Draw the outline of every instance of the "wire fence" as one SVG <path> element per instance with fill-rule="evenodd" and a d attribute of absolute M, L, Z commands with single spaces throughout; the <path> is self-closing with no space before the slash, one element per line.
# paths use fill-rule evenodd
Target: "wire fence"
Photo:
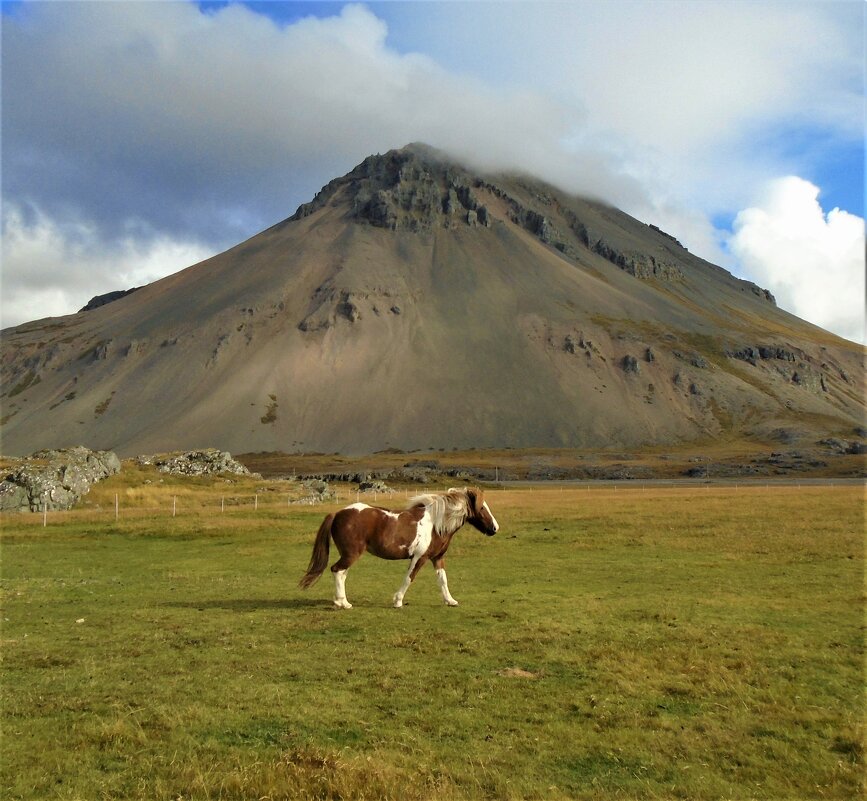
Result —
<path fill-rule="evenodd" d="M 13 516 L 26 525 L 33 525 L 39 517 L 43 527 L 81 519 L 96 519 L 107 522 L 147 518 L 163 518 L 196 515 L 206 516 L 286 512 L 290 514 L 314 507 L 338 509 L 354 502 L 396 508 L 415 495 L 447 491 L 447 486 L 420 485 L 411 487 L 362 490 L 346 487 L 334 488 L 324 493 L 305 496 L 271 490 L 247 494 L 183 493 L 160 493 L 159 499 L 136 497 L 136 490 L 113 494 L 112 502 L 88 503 L 71 510 L 53 510 L 46 501 L 38 515 L 3 514 L 0 518 L 8 523 Z M 487 492 L 509 496 L 537 493 L 571 493 L 575 496 L 609 494 L 613 497 L 650 493 L 703 493 L 717 492 L 751 494 L 762 491 L 791 491 L 858 486 L 865 487 L 865 479 L 791 479 L 732 481 L 659 480 L 644 481 L 524 481 L 502 482 L 486 486 Z"/>

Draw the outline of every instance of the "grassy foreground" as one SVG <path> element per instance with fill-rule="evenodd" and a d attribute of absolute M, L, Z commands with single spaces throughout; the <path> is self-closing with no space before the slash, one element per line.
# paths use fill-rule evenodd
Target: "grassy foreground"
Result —
<path fill-rule="evenodd" d="M 424 568 L 400 611 L 387 606 L 405 567 L 366 556 L 348 574 L 349 611 L 332 610 L 330 575 L 305 594 L 296 588 L 325 507 L 183 505 L 173 518 L 164 498 L 159 511 L 126 509 L 116 522 L 107 481 L 102 508 L 51 516 L 45 529 L 40 515 L 3 517 L 3 752 L 0 794 L 5 799 L 726 799 L 854 799 L 864 793 L 864 497 L 862 487 L 489 491 L 502 532 L 488 540 L 469 528 L 458 533 L 448 559 L 450 586 L 461 607 L 442 606 L 432 569 Z M 156 503 L 161 489 L 148 487 L 148 503 Z"/>

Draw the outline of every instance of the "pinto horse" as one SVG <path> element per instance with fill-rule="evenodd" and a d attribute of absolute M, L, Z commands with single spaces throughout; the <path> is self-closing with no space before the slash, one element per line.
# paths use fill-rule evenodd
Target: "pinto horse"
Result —
<path fill-rule="evenodd" d="M 361 503 L 355 503 L 325 517 L 317 533 L 309 566 L 300 583 L 300 588 L 310 588 L 328 565 L 330 542 L 332 538 L 341 556 L 330 568 L 335 578 L 334 605 L 338 608 L 352 608 L 346 597 L 345 582 L 347 570 L 367 551 L 387 560 L 410 559 L 409 568 L 403 583 L 393 598 L 393 607 L 400 608 L 408 588 L 421 568 L 429 559 L 433 563 L 444 602 L 451 607 L 459 604 L 449 592 L 444 563 L 445 554 L 456 531 L 467 523 L 489 536 L 495 535 L 499 527 L 479 488 L 451 489 L 444 493 L 419 495 L 411 499 L 406 509 L 399 513 Z"/>

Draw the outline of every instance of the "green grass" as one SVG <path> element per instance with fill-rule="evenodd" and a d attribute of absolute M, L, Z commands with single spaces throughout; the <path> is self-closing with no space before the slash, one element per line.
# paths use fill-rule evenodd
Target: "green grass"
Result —
<path fill-rule="evenodd" d="M 210 511 L 224 488 L 198 481 L 173 519 L 170 501 L 158 511 L 123 507 L 120 521 L 114 522 L 112 483 L 104 482 L 102 508 L 49 516 L 47 529 L 38 515 L 3 517 L 3 753 L 0 794 L 5 799 L 852 799 L 863 793 L 864 599 L 863 488 L 826 488 L 490 491 L 488 497 L 502 527 L 493 539 L 468 529 L 458 534 L 448 558 L 450 588 L 462 606 L 444 607 L 430 567 L 421 572 L 400 611 L 388 607 L 406 566 L 366 556 L 348 574 L 349 611 L 332 610 L 330 576 L 305 593 L 296 588 L 325 508 L 269 505 Z M 163 489 L 176 494 L 183 481 Z"/>

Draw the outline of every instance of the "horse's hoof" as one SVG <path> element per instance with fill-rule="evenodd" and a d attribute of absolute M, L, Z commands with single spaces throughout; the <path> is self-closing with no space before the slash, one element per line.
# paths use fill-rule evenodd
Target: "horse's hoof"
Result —
<path fill-rule="evenodd" d="M 334 600 L 334 604 L 335 608 L 340 609 L 352 609 L 352 604 L 345 600 L 339 601 Z"/>
<path fill-rule="evenodd" d="M 458 606 L 459 605 L 457 601 L 454 599 L 452 599 L 445 602 L 447 606 L 454 607 Z"/>
<path fill-rule="evenodd" d="M 393 607 L 396 608 L 401 608 L 403 604 L 402 599 L 397 598 L 393 598 Z"/>

